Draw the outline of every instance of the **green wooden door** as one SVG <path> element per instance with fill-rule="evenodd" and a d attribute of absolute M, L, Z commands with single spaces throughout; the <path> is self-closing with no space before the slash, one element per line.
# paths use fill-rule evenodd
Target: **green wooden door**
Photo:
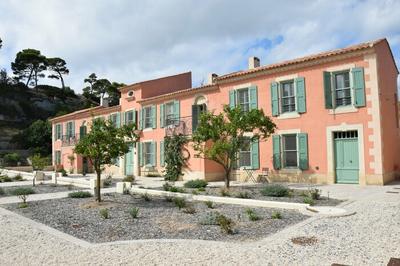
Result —
<path fill-rule="evenodd" d="M 129 147 L 129 151 L 125 156 L 125 175 L 133 175 L 134 158 L 133 145 L 134 144 L 130 144 Z"/>
<path fill-rule="evenodd" d="M 359 183 L 359 163 L 358 144 L 358 140 L 357 131 L 349 131 L 345 132 L 335 132 L 334 135 L 335 160 L 336 182 L 341 183 L 352 184 Z"/>

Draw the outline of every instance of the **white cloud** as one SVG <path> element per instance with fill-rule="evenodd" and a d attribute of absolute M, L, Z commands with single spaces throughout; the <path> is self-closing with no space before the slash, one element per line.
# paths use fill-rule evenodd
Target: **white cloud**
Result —
<path fill-rule="evenodd" d="M 79 92 L 83 86 L 83 79 L 92 72 L 115 81 L 130 83 L 151 78 L 193 70 L 195 85 L 202 81 L 210 71 L 223 74 L 245 66 L 248 56 L 253 55 L 259 56 L 263 64 L 291 58 L 381 37 L 388 37 L 396 57 L 400 55 L 400 1 L 303 1 L 279 1 L 198 1 L 171 0 L 167 1 L 82 1 L 6 1 L 0 2 L 0 35 L 5 45 L 0 52 L 0 66 L 8 67 L 18 51 L 25 48 L 33 48 L 41 50 L 46 56 L 59 56 L 67 61 L 71 73 L 66 79 L 67 84 Z M 253 45 L 260 40 L 281 40 L 270 45 Z"/>

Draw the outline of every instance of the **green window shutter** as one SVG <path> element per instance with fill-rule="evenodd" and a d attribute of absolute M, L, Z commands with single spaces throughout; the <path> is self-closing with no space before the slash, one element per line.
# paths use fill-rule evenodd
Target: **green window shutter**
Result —
<path fill-rule="evenodd" d="M 296 98 L 297 104 L 296 108 L 298 113 L 305 113 L 306 111 L 306 100 L 305 85 L 305 81 L 304 77 L 299 77 L 295 79 L 296 93 Z"/>
<path fill-rule="evenodd" d="M 62 124 L 59 125 L 60 129 L 60 139 L 62 139 L 63 133 L 63 128 Z"/>
<path fill-rule="evenodd" d="M 307 170 L 308 168 L 308 141 L 307 134 L 305 133 L 300 133 L 298 134 L 297 135 L 298 140 L 299 160 L 299 168 L 302 170 Z"/>
<path fill-rule="evenodd" d="M 180 117 L 180 102 L 178 101 L 174 101 L 174 112 L 175 120 L 178 121 L 179 121 Z"/>
<path fill-rule="evenodd" d="M 135 126 L 136 124 L 136 110 L 134 109 L 130 112 L 132 112 L 132 117 L 133 117 L 132 121 Z"/>
<path fill-rule="evenodd" d="M 272 82 L 270 87 L 271 91 L 271 102 L 272 112 L 272 116 L 278 116 L 279 114 L 279 91 L 278 93 L 279 88 L 279 84 L 276 82 Z"/>
<path fill-rule="evenodd" d="M 74 138 L 75 134 L 75 121 L 72 121 L 72 135 Z"/>
<path fill-rule="evenodd" d="M 164 158 L 164 152 L 165 148 L 164 145 L 164 141 L 160 141 L 160 165 L 163 167 L 165 165 Z"/>
<path fill-rule="evenodd" d="M 165 107 L 165 104 L 161 104 L 160 107 L 160 127 L 163 128 L 165 127 L 165 115 L 164 111 Z"/>
<path fill-rule="evenodd" d="M 151 150 L 152 154 L 151 163 L 154 168 L 156 165 L 156 142 L 152 141 L 151 144 Z"/>
<path fill-rule="evenodd" d="M 236 90 L 230 90 L 229 93 L 229 104 L 230 108 L 234 108 L 236 105 Z"/>
<path fill-rule="evenodd" d="M 249 87 L 249 92 L 250 110 L 259 108 L 258 107 L 258 104 L 257 86 L 253 86 Z"/>
<path fill-rule="evenodd" d="M 143 151 L 142 147 L 142 143 L 140 141 L 138 144 L 138 153 L 139 161 L 139 165 L 142 166 L 144 165 L 143 160 L 143 155 L 142 151 Z"/>
<path fill-rule="evenodd" d="M 54 132 L 53 136 L 54 140 L 57 140 L 58 138 L 58 125 L 59 124 L 55 125 L 53 129 L 54 131 L 52 132 Z"/>
<path fill-rule="evenodd" d="M 273 163 L 274 169 L 281 169 L 281 136 L 279 135 L 274 135 L 273 138 Z"/>
<path fill-rule="evenodd" d="M 143 118 L 143 108 L 142 108 L 140 109 L 139 110 L 139 129 L 142 130 L 143 128 L 143 121 L 144 123 Z"/>
<path fill-rule="evenodd" d="M 363 68 L 352 68 L 351 71 L 353 84 L 354 98 L 354 106 L 359 107 L 363 107 L 366 105 L 365 96 L 365 89 L 364 72 Z"/>
<path fill-rule="evenodd" d="M 331 84 L 331 73 L 329 72 L 324 71 L 323 74 L 324 88 L 325 106 L 326 109 L 332 109 L 333 107 L 332 91 Z"/>
<path fill-rule="evenodd" d="M 251 143 L 251 163 L 252 169 L 258 169 L 260 168 L 259 164 L 259 140 L 257 139 Z"/>
<path fill-rule="evenodd" d="M 192 131 L 194 132 L 197 128 L 199 117 L 199 106 L 197 105 L 192 105 Z"/>
<path fill-rule="evenodd" d="M 157 119 L 156 121 L 157 116 L 156 107 L 154 104 L 153 106 L 151 106 L 152 123 L 152 128 L 155 129 L 157 124 Z"/>
<path fill-rule="evenodd" d="M 119 112 L 117 113 L 116 114 L 116 126 L 118 129 L 121 125 L 121 118 L 120 120 L 121 113 Z"/>

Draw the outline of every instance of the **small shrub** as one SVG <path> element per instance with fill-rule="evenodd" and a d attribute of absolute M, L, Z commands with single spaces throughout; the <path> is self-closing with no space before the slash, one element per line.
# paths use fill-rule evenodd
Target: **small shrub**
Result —
<path fill-rule="evenodd" d="M 317 189 L 313 189 L 309 191 L 310 197 L 314 200 L 319 200 L 321 196 L 321 190 Z"/>
<path fill-rule="evenodd" d="M 109 212 L 107 208 L 103 208 L 102 210 L 101 208 L 99 212 L 100 214 L 104 219 L 108 219 L 109 217 Z"/>
<path fill-rule="evenodd" d="M 175 197 L 173 200 L 174 203 L 176 207 L 178 207 L 180 209 L 185 208 L 187 204 L 185 199 L 181 197 Z"/>
<path fill-rule="evenodd" d="M 165 200 L 168 202 L 172 202 L 173 201 L 173 197 L 167 196 L 165 196 Z"/>
<path fill-rule="evenodd" d="M 240 192 L 235 196 L 238 198 L 248 199 L 251 198 L 250 194 L 246 191 L 244 192 Z"/>
<path fill-rule="evenodd" d="M 124 177 L 122 181 L 125 182 L 134 182 L 134 180 L 135 180 L 133 175 L 128 175 Z"/>
<path fill-rule="evenodd" d="M 211 213 L 207 213 L 206 216 L 201 219 L 199 223 L 202 225 L 218 225 L 218 218 L 220 215 L 220 213 L 218 212 L 209 212 Z"/>
<path fill-rule="evenodd" d="M 276 197 L 284 197 L 289 195 L 289 189 L 286 187 L 282 185 L 278 184 L 274 184 L 272 185 L 268 185 L 261 189 L 261 194 L 265 196 Z"/>
<path fill-rule="evenodd" d="M 35 194 L 34 193 L 36 192 L 32 189 L 34 188 L 26 187 L 19 187 L 21 188 L 16 188 L 11 191 L 11 194 L 14 195 L 18 196 L 23 195 Z"/>
<path fill-rule="evenodd" d="M 191 205 L 186 206 L 182 211 L 183 211 L 183 212 L 188 214 L 192 214 L 196 213 L 196 209 Z"/>
<path fill-rule="evenodd" d="M 170 183 L 166 182 L 163 184 L 163 187 L 164 191 L 170 191 L 170 190 L 172 186 L 171 187 Z"/>
<path fill-rule="evenodd" d="M 184 187 L 189 188 L 205 188 L 208 184 L 208 182 L 204 180 L 200 179 L 195 179 L 197 180 L 193 180 L 187 181 L 184 185 Z"/>
<path fill-rule="evenodd" d="M 191 194 L 192 193 L 194 195 L 199 195 L 199 192 L 196 190 L 192 190 Z"/>
<path fill-rule="evenodd" d="M 271 217 L 273 219 L 282 219 L 282 217 L 281 213 L 277 211 L 273 211 Z"/>
<path fill-rule="evenodd" d="M 311 205 L 311 206 L 315 204 L 314 200 L 310 197 L 305 197 L 303 200 L 304 203 L 307 204 Z"/>
<path fill-rule="evenodd" d="M 258 215 L 253 209 L 247 208 L 246 211 L 245 211 L 250 221 L 255 221 L 260 220 L 260 217 Z"/>
<path fill-rule="evenodd" d="M 72 192 L 68 194 L 68 197 L 73 198 L 85 198 L 92 197 L 92 194 L 90 192 L 86 191 L 75 191 L 77 192 Z"/>
<path fill-rule="evenodd" d="M 211 209 L 215 208 L 214 203 L 215 202 L 209 201 L 205 201 L 205 205 L 209 208 Z"/>
<path fill-rule="evenodd" d="M 130 216 L 134 219 L 138 218 L 139 210 L 140 209 L 136 207 L 132 207 L 129 211 Z"/>
<path fill-rule="evenodd" d="M 201 187 L 197 189 L 199 192 L 203 192 L 207 190 L 203 187 Z"/>
<path fill-rule="evenodd" d="M 229 197 L 230 195 L 230 193 L 228 189 L 224 188 L 223 188 L 221 189 L 220 190 L 220 195 L 224 197 Z"/>
<path fill-rule="evenodd" d="M 227 234 L 233 234 L 234 232 L 234 228 L 233 230 L 234 224 L 234 222 L 229 218 L 221 214 L 219 216 L 218 214 L 217 220 L 218 224 L 223 232 Z"/>
<path fill-rule="evenodd" d="M 14 179 L 16 181 L 22 181 L 23 179 L 22 175 L 19 174 L 15 176 Z"/>
<path fill-rule="evenodd" d="M 4 189 L 0 187 L 0 195 L 5 195 L 5 193 Z"/>
<path fill-rule="evenodd" d="M 146 201 L 151 201 L 151 197 L 150 196 L 147 192 L 141 195 L 141 197 Z"/>
<path fill-rule="evenodd" d="M 28 206 L 28 204 L 26 202 L 24 203 L 25 202 L 21 203 L 18 205 L 18 208 L 27 208 Z"/>
<path fill-rule="evenodd" d="M 309 193 L 308 195 L 308 191 L 302 190 L 299 195 L 302 197 L 308 197 Z"/>
<path fill-rule="evenodd" d="M 65 169 L 63 168 L 61 168 L 56 171 L 59 172 L 62 174 L 63 177 L 69 176 L 68 175 Z"/>
<path fill-rule="evenodd" d="M 185 193 L 185 190 L 183 188 L 174 186 L 171 186 L 169 191 L 171 192 L 180 193 Z"/>
<path fill-rule="evenodd" d="M 48 158 L 44 157 L 41 157 L 40 154 L 36 154 L 31 157 L 30 157 L 33 169 L 36 170 L 43 170 L 46 165 L 48 162 Z"/>
<path fill-rule="evenodd" d="M 103 180 L 103 186 L 106 187 L 110 187 L 112 184 L 112 178 L 111 176 L 107 176 L 106 179 Z"/>
<path fill-rule="evenodd" d="M 12 182 L 12 180 L 9 176 L 5 175 L 1 176 L 0 177 L 0 182 Z"/>

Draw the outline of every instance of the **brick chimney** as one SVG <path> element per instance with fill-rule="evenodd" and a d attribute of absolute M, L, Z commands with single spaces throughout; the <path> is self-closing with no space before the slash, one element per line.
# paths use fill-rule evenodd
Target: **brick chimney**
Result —
<path fill-rule="evenodd" d="M 260 67 L 260 59 L 257 57 L 252 56 L 254 57 L 249 57 L 248 62 L 248 67 L 249 69 L 253 69 L 259 67 Z"/>
<path fill-rule="evenodd" d="M 214 73 L 210 73 L 209 75 L 208 73 L 207 81 L 207 85 L 212 85 L 214 83 L 214 79 L 218 77 L 218 75 Z"/>

